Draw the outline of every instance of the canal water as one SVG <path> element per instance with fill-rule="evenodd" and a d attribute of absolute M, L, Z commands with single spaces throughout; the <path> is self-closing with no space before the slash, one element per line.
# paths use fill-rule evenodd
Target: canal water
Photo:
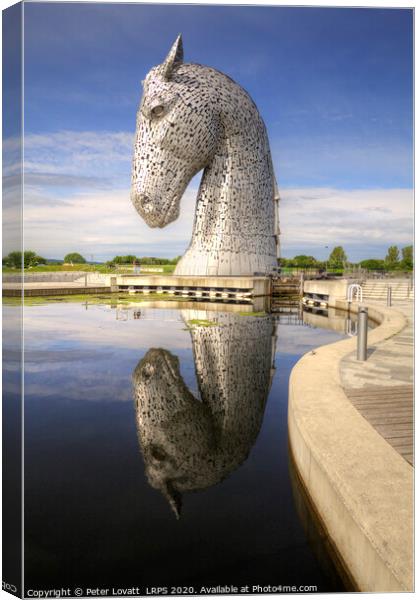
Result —
<path fill-rule="evenodd" d="M 25 307 L 25 589 L 66 587 L 93 588 L 124 588 L 183 587 L 199 592 L 202 586 L 258 586 L 315 586 L 319 592 L 343 590 L 343 584 L 322 547 L 322 536 L 317 537 L 289 454 L 287 424 L 288 379 L 293 365 L 310 349 L 343 338 L 350 329 L 346 316 L 330 313 L 330 322 L 321 314 L 275 316 L 252 311 L 252 307 L 230 306 L 209 310 L 180 303 L 155 303 L 95 304 L 88 302 L 53 302 Z M 11 322 L 17 307 L 5 306 L 5 323 Z M 9 388 L 8 401 L 18 402 Z"/>

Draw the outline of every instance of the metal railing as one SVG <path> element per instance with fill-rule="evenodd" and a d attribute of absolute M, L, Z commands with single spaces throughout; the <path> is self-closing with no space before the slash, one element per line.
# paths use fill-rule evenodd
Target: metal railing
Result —
<path fill-rule="evenodd" d="M 356 302 L 362 302 L 363 300 L 363 291 L 361 285 L 354 283 L 350 285 L 349 284 L 347 291 L 347 302 L 352 302 L 354 295 L 356 298 Z"/>

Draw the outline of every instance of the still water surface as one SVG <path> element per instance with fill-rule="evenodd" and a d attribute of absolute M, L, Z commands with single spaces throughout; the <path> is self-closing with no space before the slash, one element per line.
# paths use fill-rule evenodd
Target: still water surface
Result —
<path fill-rule="evenodd" d="M 295 317 L 279 323 L 272 316 L 240 315 L 238 306 L 221 311 L 208 310 L 97 305 L 86 303 L 54 303 L 25 307 L 25 588 L 73 587 L 188 586 L 217 585 L 316 585 L 319 591 L 343 590 L 339 576 L 330 570 L 328 561 L 308 541 L 308 518 L 288 451 L 287 416 L 288 381 L 291 368 L 306 351 L 342 338 L 345 333 L 301 324 Z M 304 318 L 324 328 L 327 321 L 310 315 Z M 6 306 L 9 316 L 18 309 Z"/>

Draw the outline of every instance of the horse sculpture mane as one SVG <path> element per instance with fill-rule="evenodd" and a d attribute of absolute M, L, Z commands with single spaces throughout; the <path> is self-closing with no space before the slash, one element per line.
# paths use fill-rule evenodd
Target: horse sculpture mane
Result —
<path fill-rule="evenodd" d="M 182 40 L 180 35 L 162 64 L 152 69 L 145 78 L 143 94 L 138 112 L 132 176 L 132 202 L 142 217 L 150 227 L 164 227 L 179 216 L 181 198 L 192 177 L 200 171 L 204 170 L 198 194 L 191 242 L 185 254 L 176 267 L 175 275 L 251 275 L 257 272 L 266 272 L 277 264 L 278 236 L 277 200 L 278 195 L 266 129 L 254 103 L 246 91 L 226 75 L 212 68 L 196 64 L 183 64 Z"/>

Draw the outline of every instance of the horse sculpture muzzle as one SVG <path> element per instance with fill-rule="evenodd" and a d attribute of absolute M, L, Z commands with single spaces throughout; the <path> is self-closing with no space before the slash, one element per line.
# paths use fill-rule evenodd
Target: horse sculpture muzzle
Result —
<path fill-rule="evenodd" d="M 164 227 L 176 219 L 179 215 L 180 200 L 189 181 L 181 174 L 185 172 L 185 166 L 181 164 L 179 160 L 162 147 L 162 141 L 153 142 L 162 135 L 162 123 L 157 124 L 153 128 L 147 123 L 141 123 L 138 132 L 136 147 L 138 148 L 137 157 L 133 171 L 132 192 L 131 199 L 137 211 L 150 227 Z M 140 120 L 146 120 L 141 115 Z"/>

